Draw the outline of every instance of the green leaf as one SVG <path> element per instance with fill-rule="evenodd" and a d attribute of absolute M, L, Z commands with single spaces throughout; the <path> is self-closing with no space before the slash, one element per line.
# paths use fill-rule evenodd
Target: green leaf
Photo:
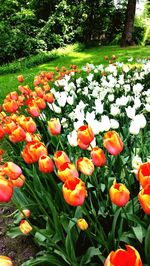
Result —
<path fill-rule="evenodd" d="M 69 230 L 67 235 L 66 237 L 65 244 L 66 250 L 68 257 L 70 260 L 71 261 L 75 263 L 76 263 L 75 249 L 74 246 L 75 242 L 73 241 L 72 236 L 71 230 Z M 74 265 L 73 263 L 72 266 Z"/>
<path fill-rule="evenodd" d="M 135 227 L 132 227 L 134 233 L 136 238 L 138 239 L 140 243 L 142 243 L 144 236 L 145 238 L 146 231 L 147 230 L 143 229 L 141 225 L 139 225 Z"/>
<path fill-rule="evenodd" d="M 18 236 L 21 236 L 22 234 L 22 233 L 19 228 L 20 227 L 13 227 L 12 229 L 11 227 L 7 233 L 7 236 L 11 237 L 9 238 L 14 238 Z"/>
<path fill-rule="evenodd" d="M 66 264 L 63 260 L 63 262 L 61 261 L 56 257 L 52 255 L 44 255 L 39 257 L 38 257 L 34 259 L 31 259 L 26 262 L 25 262 L 20 266 L 33 266 L 37 265 L 44 266 L 58 266 L 62 265 L 66 266 Z"/>
<path fill-rule="evenodd" d="M 99 248 L 91 247 L 89 248 L 88 248 L 85 254 L 84 256 L 83 254 L 80 264 L 80 266 L 83 266 L 89 263 L 93 257 L 94 256 L 100 255 L 100 251 Z"/>
<path fill-rule="evenodd" d="M 150 224 L 146 233 L 145 242 L 145 248 L 144 246 L 146 260 L 149 266 L 150 264 Z"/>

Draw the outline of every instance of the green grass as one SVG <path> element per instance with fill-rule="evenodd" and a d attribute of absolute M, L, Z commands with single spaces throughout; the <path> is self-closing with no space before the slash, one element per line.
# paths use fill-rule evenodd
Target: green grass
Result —
<path fill-rule="evenodd" d="M 1 103 L 8 92 L 17 90 L 19 84 L 17 78 L 18 74 L 23 74 L 25 78 L 24 84 L 29 84 L 32 88 L 33 84 L 33 80 L 34 76 L 39 74 L 41 70 L 42 71 L 53 71 L 57 65 L 60 67 L 64 66 L 68 68 L 72 64 L 76 64 L 79 69 L 87 63 L 100 64 L 105 64 L 109 63 L 104 59 L 105 54 L 111 58 L 114 53 L 116 56 L 118 61 L 126 63 L 128 58 L 133 57 L 134 59 L 141 58 L 145 58 L 150 55 L 150 51 L 149 46 L 143 47 L 132 47 L 123 49 L 117 46 L 96 47 L 85 49 L 82 51 L 78 51 L 78 49 L 75 49 L 75 46 L 68 46 L 67 48 L 58 50 L 58 56 L 55 60 L 30 68 L 23 68 L 22 71 L 15 73 L 0 75 L 0 101 Z"/>

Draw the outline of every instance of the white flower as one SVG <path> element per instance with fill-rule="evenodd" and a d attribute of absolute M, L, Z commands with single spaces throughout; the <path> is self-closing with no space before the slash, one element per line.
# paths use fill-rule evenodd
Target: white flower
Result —
<path fill-rule="evenodd" d="M 135 123 L 137 122 L 133 120 L 133 122 L 132 120 L 129 128 L 129 132 L 134 135 L 135 135 L 139 134 L 140 128 L 138 123 Z"/>
<path fill-rule="evenodd" d="M 114 94 L 109 94 L 108 97 L 109 102 L 113 102 L 114 100 Z"/>
<path fill-rule="evenodd" d="M 129 106 L 126 108 L 125 109 L 127 115 L 130 119 L 134 119 L 136 110 L 135 109 L 134 107 Z"/>
<path fill-rule="evenodd" d="M 124 64 L 122 68 L 123 72 L 127 73 L 130 69 L 129 66 L 125 65 Z"/>
<path fill-rule="evenodd" d="M 140 157 L 137 155 L 133 157 L 132 162 L 132 168 L 138 170 L 139 166 L 142 164 L 142 160 L 141 157 Z"/>
<path fill-rule="evenodd" d="M 119 128 L 119 124 L 117 120 L 113 119 L 110 119 L 111 128 L 114 129 L 115 129 Z"/>
<path fill-rule="evenodd" d="M 95 112 L 94 111 L 90 113 L 88 111 L 86 114 L 85 119 L 89 125 L 95 118 Z"/>
<path fill-rule="evenodd" d="M 64 128 L 68 128 L 68 123 L 66 118 L 62 118 L 61 121 L 61 123 Z"/>
<path fill-rule="evenodd" d="M 141 105 L 141 100 L 137 97 L 135 97 L 134 101 L 134 105 L 135 109 L 138 109 Z"/>
<path fill-rule="evenodd" d="M 95 102 L 95 107 L 94 107 L 96 114 L 102 114 L 103 112 L 103 105 L 100 99 L 96 99 Z"/>
<path fill-rule="evenodd" d="M 142 91 L 143 89 L 143 85 L 140 83 L 138 83 L 133 86 L 133 91 L 135 95 L 139 95 Z"/>
<path fill-rule="evenodd" d="M 57 101 L 60 107 L 64 107 L 66 105 L 67 97 L 67 93 L 65 92 L 60 92 L 59 95 L 59 97 L 57 97 Z"/>
<path fill-rule="evenodd" d="M 77 140 L 77 134 L 76 130 L 74 130 L 68 134 L 67 137 L 69 144 L 73 147 L 77 146 L 78 145 Z"/>
<path fill-rule="evenodd" d="M 56 113 L 61 113 L 61 108 L 59 107 L 54 103 L 50 104 L 48 103 L 49 108 Z"/>
<path fill-rule="evenodd" d="M 84 124 L 84 120 L 81 119 L 73 123 L 73 125 L 75 129 L 75 130 L 79 130 L 77 129 Z"/>
<path fill-rule="evenodd" d="M 135 123 L 137 123 L 138 124 L 140 128 L 144 128 L 146 126 L 146 122 L 147 123 L 145 118 L 143 114 L 139 114 L 135 116 L 134 119 Z"/>
<path fill-rule="evenodd" d="M 100 126 L 100 130 L 101 132 L 106 131 L 108 131 L 109 130 L 111 126 L 109 117 L 105 115 L 104 114 L 101 118 Z"/>
<path fill-rule="evenodd" d="M 118 106 L 112 105 L 111 108 L 110 112 L 112 116 L 118 116 L 116 115 L 120 114 L 120 110 Z"/>
<path fill-rule="evenodd" d="M 149 112 L 150 112 L 150 104 L 146 104 L 145 107 L 146 111 Z"/>
<path fill-rule="evenodd" d="M 89 124 L 92 129 L 92 130 L 94 134 L 95 135 L 99 134 L 99 133 L 101 129 L 101 122 L 99 122 L 99 121 L 95 119 L 96 120 L 92 120 Z"/>
<path fill-rule="evenodd" d="M 69 105 L 73 105 L 74 101 L 74 97 L 72 96 L 68 96 L 67 98 L 67 102 Z"/>
<path fill-rule="evenodd" d="M 93 79 L 94 75 L 90 73 L 87 77 L 87 79 L 90 83 Z"/>
<path fill-rule="evenodd" d="M 124 96 L 121 97 L 116 99 L 116 105 L 121 106 L 123 106 L 127 105 L 128 101 L 128 97 Z"/>

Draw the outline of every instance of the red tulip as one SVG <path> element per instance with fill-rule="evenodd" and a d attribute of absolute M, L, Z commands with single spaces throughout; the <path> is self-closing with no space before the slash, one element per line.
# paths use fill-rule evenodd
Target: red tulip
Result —
<path fill-rule="evenodd" d="M 104 146 L 110 154 L 115 155 L 121 154 L 120 153 L 123 149 L 123 143 L 120 137 L 117 132 L 113 131 L 109 131 L 104 134 L 104 138 L 103 143 Z"/>
<path fill-rule="evenodd" d="M 83 204 L 86 196 L 87 196 L 87 193 L 86 189 L 85 184 L 83 181 L 78 178 L 74 177 L 75 178 L 67 179 L 63 186 L 63 195 L 65 200 L 69 205 L 74 206 L 79 206 Z"/>
<path fill-rule="evenodd" d="M 39 167 L 39 170 L 43 173 L 50 173 L 54 171 L 54 165 L 52 160 L 49 156 L 45 155 L 42 155 L 39 159 L 38 163 Z"/>
<path fill-rule="evenodd" d="M 147 185 L 140 191 L 138 195 L 138 199 L 142 208 L 146 214 L 150 215 L 150 184 Z"/>
<path fill-rule="evenodd" d="M 106 163 L 106 158 L 104 152 L 101 148 L 97 147 L 94 147 L 91 152 L 91 154 L 92 162 L 93 162 L 95 166 L 100 167 L 105 165 Z"/>
<path fill-rule="evenodd" d="M 111 201 L 112 201 L 112 203 L 120 207 L 122 207 L 126 205 L 129 200 L 130 196 L 130 192 L 129 191 L 124 184 L 116 183 L 116 181 L 114 181 L 112 186 L 111 187 L 109 192 Z"/>
<path fill-rule="evenodd" d="M 13 194 L 13 186 L 11 182 L 3 177 L 4 176 L 0 176 L 0 202 L 8 202 L 10 201 Z"/>
<path fill-rule="evenodd" d="M 112 251 L 108 256 L 105 261 L 104 266 L 142 266 L 142 262 L 140 256 L 138 252 L 133 246 L 127 245 L 126 244 L 126 249 L 128 250 L 121 249 L 115 250 L 117 251 Z"/>
<path fill-rule="evenodd" d="M 139 166 L 138 173 L 138 179 L 140 183 L 142 186 L 143 187 L 144 187 L 148 184 L 150 184 L 150 162 L 145 162 L 147 163 L 144 163 Z"/>
<path fill-rule="evenodd" d="M 86 125 L 84 125 L 80 127 L 77 131 L 77 139 L 81 140 L 79 141 L 81 142 L 85 145 L 89 145 L 92 141 L 94 138 L 94 134 L 90 126 Z"/>

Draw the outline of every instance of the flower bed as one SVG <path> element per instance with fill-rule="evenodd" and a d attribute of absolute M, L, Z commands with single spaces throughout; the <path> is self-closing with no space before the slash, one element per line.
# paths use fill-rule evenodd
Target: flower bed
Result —
<path fill-rule="evenodd" d="M 150 62 L 145 60 L 140 67 L 130 67 L 121 63 L 111 63 L 106 68 L 102 65 L 96 66 L 88 63 L 80 72 L 74 64 L 69 70 L 56 68 L 56 72 L 42 72 L 34 78 L 34 89 L 25 84 L 23 75 L 18 76 L 19 86 L 19 91 L 12 92 L 6 96 L 0 116 L 1 121 L 0 128 L 0 138 L 7 142 L 9 149 L 4 153 L 1 149 L 0 186 L 0 202 L 11 202 L 18 208 L 14 215 L 14 222 L 9 231 L 9 235 L 14 237 L 23 234 L 32 236 L 41 249 L 37 257 L 25 262 L 22 266 L 33 265 L 81 265 L 106 265 L 122 266 L 129 265 L 149 265 L 150 235 L 149 217 L 150 213 L 150 179 L 149 140 L 150 135 L 149 124 L 150 100 Z M 0 256 L 0 260 L 4 265 L 13 264 L 8 257 Z"/>

